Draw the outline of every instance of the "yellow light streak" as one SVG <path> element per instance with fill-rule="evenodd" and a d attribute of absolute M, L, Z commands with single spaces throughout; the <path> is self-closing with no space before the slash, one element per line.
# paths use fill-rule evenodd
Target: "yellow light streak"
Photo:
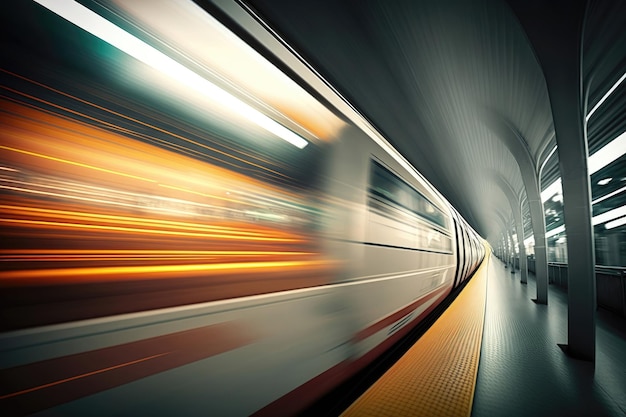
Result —
<path fill-rule="evenodd" d="M 104 200 L 68 194 L 48 192 L 34 189 L 35 188 L 42 188 L 82 194 L 94 195 L 94 189 L 98 195 L 118 199 L 125 199 L 129 200 L 140 198 L 148 199 L 160 202 L 172 202 L 176 204 L 186 204 L 195 207 L 212 209 L 220 206 L 204 204 L 189 200 L 175 199 L 153 195 L 129 192 L 104 188 L 69 182 L 65 182 L 65 187 L 16 180 L 5 178 L 0 178 L 0 181 L 10 183 L 34 187 L 32 188 L 25 188 L 17 186 L 0 185 L 0 189 L 5 189 L 33 194 L 45 195 L 83 201 L 86 201 L 105 204 L 146 210 L 147 208 L 139 204 L 133 204 L 110 200 Z M 216 196 L 175 187 L 158 184 L 162 186 L 208 197 L 246 205 L 251 205 L 243 201 L 228 199 Z M 157 211 L 174 212 L 189 215 L 208 217 L 213 217 L 194 213 L 159 207 L 150 207 L 150 210 Z"/>
<path fill-rule="evenodd" d="M 157 250 L 31 250 L 0 250 L 0 261 L 11 262 L 58 262 L 81 261 L 153 261 L 157 260 L 162 262 L 167 260 L 184 261 L 193 261 L 215 259 L 228 260 L 228 258 L 256 258 L 279 257 L 293 258 L 314 256 L 319 254 L 314 252 L 260 251 L 179 251 Z"/>
<path fill-rule="evenodd" d="M 163 184 L 157 184 L 162 187 L 176 190 L 194 194 L 215 199 L 241 204 L 249 204 L 241 200 L 236 200 L 218 196 L 199 192 L 193 191 L 186 188 L 184 188 Z"/>
<path fill-rule="evenodd" d="M 170 279 L 171 275 L 164 276 L 157 274 L 170 273 L 212 272 L 243 271 L 265 269 L 278 269 L 323 266 L 328 266 L 330 262 L 323 260 L 313 260 L 311 261 L 280 261 L 258 262 L 247 262 L 204 264 L 167 265 L 145 266 L 103 267 L 71 268 L 65 268 L 38 270 L 24 270 L 0 272 L 0 282 L 5 283 L 27 279 L 80 278 L 79 281 L 89 281 L 99 276 L 107 276 L 107 278 L 127 279 L 129 275 L 134 275 L 133 279 L 142 278 L 137 276 L 143 275 L 148 279 Z"/>
<path fill-rule="evenodd" d="M 243 255 L 312 255 L 317 254 L 314 252 L 288 251 L 216 251 L 186 250 L 182 251 L 176 250 L 93 250 L 46 249 L 42 250 L 36 249 L 7 249 L 0 252 L 6 254 L 23 254 L 27 255 L 34 254 L 65 255 L 82 255 L 86 254 L 103 255 L 126 255 L 130 254 L 147 255 L 153 255 L 157 256 L 166 255 L 232 255 L 238 256 Z"/>
<path fill-rule="evenodd" d="M 121 232 L 127 232 L 143 234 L 150 234 L 176 236 L 199 237 L 224 239 L 235 240 L 248 240 L 274 242 L 295 242 L 299 239 L 267 237 L 260 237 L 248 235 L 236 235 L 236 236 L 224 234 L 196 233 L 177 231 L 146 229 L 133 228 L 129 227 L 97 225 L 69 223 L 62 222 L 42 221 L 15 219 L 0 219 L 0 223 L 11 224 L 21 224 L 43 226 L 50 226 L 55 228 L 97 230 L 101 230 Z"/>

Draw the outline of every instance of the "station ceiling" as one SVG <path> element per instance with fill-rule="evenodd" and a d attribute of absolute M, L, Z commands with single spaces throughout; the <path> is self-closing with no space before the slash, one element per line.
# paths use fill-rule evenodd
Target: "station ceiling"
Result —
<path fill-rule="evenodd" d="M 483 237 L 493 237 L 501 232 L 503 222 L 512 217 L 510 205 L 502 189 L 504 183 L 524 200 L 525 192 L 516 158 L 501 141 L 488 121 L 495 115 L 508 122 L 520 132 L 537 167 L 544 165 L 542 183 L 544 188 L 559 176 L 558 153 L 550 154 L 556 145 L 550 102 L 543 73 L 527 36 L 509 3 L 502 0 L 373 1 L 329 0 L 244 0 L 244 4 L 268 24 L 366 117 L 459 211 Z M 583 35 L 583 82 L 588 95 L 588 109 L 592 108 L 623 74 L 626 62 L 626 1 L 589 1 Z M 623 83 L 588 121 L 588 142 L 591 154 L 626 129 L 626 83 Z M 525 3 L 512 1 L 518 11 Z M 566 2 L 558 2 L 562 8 L 567 14 Z"/>

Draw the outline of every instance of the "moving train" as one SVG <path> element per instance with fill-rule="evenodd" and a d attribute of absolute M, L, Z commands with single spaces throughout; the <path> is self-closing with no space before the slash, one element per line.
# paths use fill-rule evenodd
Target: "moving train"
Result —
<path fill-rule="evenodd" d="M 155 0 L 150 2 L 37 0 L 19 2 L 1 16 L 0 114 L 0 221 L 2 225 L 0 280 L 0 409 L 3 415 L 294 415 L 381 355 L 472 275 L 486 255 L 481 238 L 446 200 L 346 101 L 252 12 L 236 1 L 203 2 Z"/>

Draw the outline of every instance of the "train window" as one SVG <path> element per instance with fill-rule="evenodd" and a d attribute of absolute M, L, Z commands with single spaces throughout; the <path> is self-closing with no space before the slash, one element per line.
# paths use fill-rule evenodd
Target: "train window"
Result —
<path fill-rule="evenodd" d="M 376 161 L 372 160 L 372 171 L 370 188 L 370 192 L 384 199 L 386 203 L 390 203 L 394 205 L 400 206 L 441 227 L 447 228 L 448 224 L 448 220 L 444 213 L 419 192 L 399 177 Z"/>

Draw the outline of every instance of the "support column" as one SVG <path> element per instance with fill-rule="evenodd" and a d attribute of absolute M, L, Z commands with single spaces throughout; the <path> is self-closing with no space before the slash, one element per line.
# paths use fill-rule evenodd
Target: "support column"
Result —
<path fill-rule="evenodd" d="M 546 2 L 539 0 L 509 0 L 528 36 L 543 70 L 551 103 L 557 143 L 562 184 L 565 227 L 567 235 L 568 267 L 568 340 L 567 351 L 571 356 L 595 362 L 595 314 L 596 308 L 595 259 L 592 220 L 590 182 L 587 163 L 588 155 L 586 132 L 586 98 L 583 90 L 582 67 L 583 35 L 584 19 L 588 3 L 584 0 L 565 0 Z"/>
<path fill-rule="evenodd" d="M 512 231 L 510 223 L 509 224 L 507 230 L 508 231 L 509 241 L 510 252 L 508 261 L 511 269 L 511 273 L 515 273 L 514 263 L 515 253 L 514 246 L 513 231 Z"/>
<path fill-rule="evenodd" d="M 524 233 L 523 220 L 521 214 L 523 211 L 521 200 L 518 203 L 518 209 L 520 213 L 519 229 L 521 234 L 518 235 L 518 238 L 521 238 L 518 243 L 519 243 L 520 259 L 520 273 L 521 277 L 520 282 L 523 284 L 527 284 L 528 276 L 528 264 L 527 255 L 525 251 L 524 237 Z"/>
<path fill-rule="evenodd" d="M 559 156 L 559 165 L 562 181 L 564 216 L 567 239 L 568 269 L 568 353 L 578 358 L 595 361 L 595 322 L 596 300 L 595 257 L 592 220 L 590 179 L 588 171 L 588 152 L 586 135 L 585 116 L 581 86 L 582 72 L 580 54 L 581 45 L 571 40 L 572 45 L 567 45 L 572 49 L 567 55 L 569 59 L 559 65 L 558 73 L 549 77 L 548 88 L 555 97 L 553 101 L 553 113 Z"/>
<path fill-rule="evenodd" d="M 502 176 L 495 172 L 489 173 L 495 178 L 499 186 L 509 201 L 515 222 L 515 227 L 518 238 L 518 248 L 520 259 L 520 274 L 521 278 L 520 282 L 525 284 L 527 281 L 528 272 L 526 255 L 524 243 L 524 232 L 522 218 L 522 210 L 520 198 L 518 196 L 507 181 Z"/>
<path fill-rule="evenodd" d="M 531 198 L 529 195 L 529 206 L 533 227 L 536 277 L 537 277 L 537 297 L 535 302 L 539 304 L 547 304 L 548 300 L 548 278 L 547 255 L 547 247 L 545 235 L 545 218 L 540 194 L 538 184 L 536 187 L 537 193 Z M 536 223 L 539 227 L 535 227 Z M 540 275 L 542 279 L 539 279 Z"/>

